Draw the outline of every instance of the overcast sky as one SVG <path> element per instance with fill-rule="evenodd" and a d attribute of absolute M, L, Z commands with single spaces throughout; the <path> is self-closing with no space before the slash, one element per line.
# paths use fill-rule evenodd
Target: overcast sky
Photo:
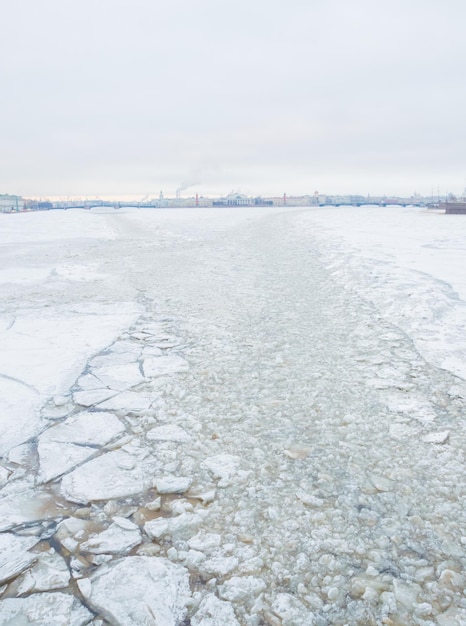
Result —
<path fill-rule="evenodd" d="M 236 190 L 255 195 L 322 193 L 396 194 L 462 192 L 466 185 L 466 0 L 0 0 L 0 193 L 17 193 L 27 196 L 119 196 L 174 195 L 178 187 L 192 185 L 184 194 L 215 194 Z"/>

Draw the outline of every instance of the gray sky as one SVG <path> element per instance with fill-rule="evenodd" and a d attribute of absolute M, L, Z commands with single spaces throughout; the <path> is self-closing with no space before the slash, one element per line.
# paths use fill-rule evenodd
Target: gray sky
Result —
<path fill-rule="evenodd" d="M 118 196 L 173 195 L 178 186 L 194 185 L 184 193 L 227 193 L 233 189 L 252 194 L 352 193 L 394 194 L 462 192 L 466 184 L 466 1 L 460 0 L 125 0 L 0 0 L 0 193 L 19 193 L 26 196 Z"/>

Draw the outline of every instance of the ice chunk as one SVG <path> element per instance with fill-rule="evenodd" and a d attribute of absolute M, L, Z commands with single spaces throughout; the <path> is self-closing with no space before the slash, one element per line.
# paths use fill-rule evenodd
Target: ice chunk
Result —
<path fill-rule="evenodd" d="M 240 457 L 235 455 L 227 454 L 220 454 L 210 457 L 209 457 L 202 462 L 201 467 L 208 469 L 212 473 L 215 478 L 221 479 L 221 481 L 227 482 L 231 477 L 237 473 L 240 463 Z"/>
<path fill-rule="evenodd" d="M 26 626 L 31 623 L 37 626 L 84 626 L 90 623 L 93 617 L 89 610 L 71 595 L 63 593 L 37 593 L 25 598 L 10 598 L 0 601 L 0 626 Z"/>
<path fill-rule="evenodd" d="M 90 407 L 101 403 L 114 397 L 118 393 L 114 390 L 112 390 L 105 388 L 98 388 L 96 389 L 88 389 L 77 391 L 73 393 L 73 399 L 75 403 L 81 406 L 86 407 Z"/>
<path fill-rule="evenodd" d="M 81 550 L 95 554 L 104 554 L 108 553 L 115 554 L 126 554 L 130 552 L 132 548 L 138 545 L 142 540 L 141 534 L 139 530 L 136 526 L 130 529 L 126 528 L 122 528 L 118 523 L 113 523 L 104 531 L 92 537 L 87 541 L 81 544 Z"/>
<path fill-rule="evenodd" d="M 70 578 L 70 574 L 66 562 L 54 549 L 36 555 L 38 560 L 28 571 L 24 573 L 23 578 L 18 587 L 18 594 L 22 594 L 28 592 L 37 592 L 63 588 L 68 585 Z"/>
<path fill-rule="evenodd" d="M 154 428 L 150 430 L 147 434 L 147 439 L 155 441 L 170 441 L 182 443 L 185 442 L 189 442 L 191 439 L 190 435 L 183 429 L 179 426 L 170 424 L 166 424 Z"/>
<path fill-rule="evenodd" d="M 103 617 L 116 626 L 141 626 L 141 624 L 157 624 L 157 626 L 175 626 L 183 621 L 187 611 L 186 606 L 190 596 L 188 571 L 184 567 L 171 563 L 168 559 L 139 556 L 125 558 L 100 567 L 90 578 L 91 584 L 90 590 L 83 584 L 81 590 L 90 606 L 100 613 Z"/>
<path fill-rule="evenodd" d="M 129 344 L 130 348 L 128 351 L 113 351 L 106 353 L 100 354 L 93 358 L 90 364 L 92 368 L 93 373 L 96 373 L 96 368 L 110 368 L 110 367 L 126 365 L 136 362 L 140 354 L 140 347 L 134 347 Z M 78 384 L 82 385 L 81 379 L 79 379 Z"/>
<path fill-rule="evenodd" d="M 40 441 L 52 441 L 65 443 L 70 442 L 82 445 L 103 445 L 111 439 L 124 431 L 124 426 L 113 414 L 105 412 L 93 412 L 83 411 L 69 418 L 64 422 L 48 429 L 40 436 Z"/>
<path fill-rule="evenodd" d="M 39 477 L 42 482 L 46 482 L 68 471 L 96 453 L 95 446 L 102 446 L 124 432 L 125 428 L 121 422 L 113 414 L 102 412 L 91 413 L 83 412 L 69 418 L 63 423 L 48 429 L 39 437 L 38 450 L 40 461 L 40 470 Z"/>
<path fill-rule="evenodd" d="M 266 583 L 261 579 L 250 576 L 244 576 L 242 577 L 234 576 L 219 587 L 219 592 L 222 598 L 231 602 L 241 602 L 248 599 L 252 599 L 266 589 Z"/>
<path fill-rule="evenodd" d="M 315 507 L 319 507 L 324 504 L 324 500 L 306 492 L 302 489 L 298 489 L 296 492 L 296 497 L 306 505 Z"/>
<path fill-rule="evenodd" d="M 78 465 L 96 453 L 96 449 L 70 443 L 66 444 L 54 442 L 44 442 L 38 444 L 38 451 L 40 458 L 40 471 L 38 477 L 38 482 L 43 483 L 47 482 L 59 476 Z"/>
<path fill-rule="evenodd" d="M 95 377 L 94 375 L 90 374 L 84 374 L 79 377 L 76 383 L 76 386 L 83 390 L 100 389 L 102 388 L 102 382 Z"/>
<path fill-rule="evenodd" d="M 393 588 L 395 597 L 398 603 L 404 607 L 409 610 L 417 603 L 417 599 L 420 592 L 421 592 L 421 588 L 418 584 L 400 580 L 394 578 L 393 583 Z"/>
<path fill-rule="evenodd" d="M 0 412 L 2 416 L 0 427 L 0 455 L 4 455 L 12 448 L 26 441 L 40 432 L 42 424 L 39 412 L 39 407 L 40 399 L 38 393 L 33 389 L 25 385 L 18 381 L 0 378 Z"/>
<path fill-rule="evenodd" d="M 183 493 L 188 490 L 192 482 L 192 479 L 188 477 L 166 476 L 167 477 L 162 477 L 155 480 L 155 486 L 159 494 L 168 494 L 172 493 L 179 494 Z"/>
<path fill-rule="evenodd" d="M 452 606 L 442 613 L 436 616 L 436 621 L 439 626 L 463 626 L 466 622 L 466 608 Z"/>
<path fill-rule="evenodd" d="M 85 504 L 97 500 L 103 500 L 116 499 L 139 493 L 152 486 L 152 477 L 145 472 L 143 464 L 135 462 L 135 458 L 120 449 L 102 455 L 80 466 L 62 479 L 61 491 L 64 497 L 70 501 Z"/>
<path fill-rule="evenodd" d="M 166 355 L 168 356 L 152 357 L 145 358 L 143 364 L 143 370 L 146 377 L 155 377 L 167 375 L 188 371 L 189 365 L 185 359 L 178 355 Z"/>
<path fill-rule="evenodd" d="M 216 533 L 208 533 L 201 531 L 191 538 L 189 539 L 188 544 L 191 549 L 202 552 L 205 554 L 209 554 L 217 550 L 221 544 L 222 539 L 220 534 Z"/>
<path fill-rule="evenodd" d="M 124 410 L 128 412 L 135 411 L 141 411 L 148 410 L 159 397 L 157 394 L 151 393 L 131 391 L 124 391 L 106 400 L 99 405 L 99 408 L 107 410 L 116 410 L 114 411 Z"/>
<path fill-rule="evenodd" d="M 192 626 L 240 626 L 235 616 L 233 608 L 230 603 L 220 600 L 214 595 L 212 594 L 203 599 L 196 613 L 191 620 Z"/>
<path fill-rule="evenodd" d="M 27 466 L 31 461 L 32 456 L 34 452 L 34 448 L 33 443 L 29 442 L 17 446 L 11 449 L 8 454 L 8 460 L 13 463 L 23 466 Z"/>
<path fill-rule="evenodd" d="M 11 472 L 9 470 L 2 466 L 0 466 L 0 488 L 4 486 L 7 483 L 9 476 Z"/>
<path fill-rule="evenodd" d="M 384 492 L 393 490 L 394 486 L 393 481 L 384 476 L 379 474 L 373 473 L 369 477 L 370 481 L 377 491 Z"/>
<path fill-rule="evenodd" d="M 0 498 L 0 532 L 11 529 L 16 525 L 54 517 L 59 513 L 52 495 L 25 487 L 21 487 L 11 481 L 3 488 L 4 497 Z M 10 491 L 5 493 L 5 489 Z"/>
<path fill-rule="evenodd" d="M 193 513 L 187 512 L 173 518 L 157 518 L 148 522 L 144 526 L 144 530 L 150 538 L 159 538 L 165 535 L 170 535 L 178 539 L 187 539 L 195 532 L 208 512 L 202 511 L 198 513 Z"/>
<path fill-rule="evenodd" d="M 429 433 L 421 437 L 422 441 L 426 443 L 442 444 L 447 442 L 449 438 L 450 431 L 446 430 L 447 431 L 433 432 Z"/>
<path fill-rule="evenodd" d="M 303 626 L 314 626 L 315 622 L 314 614 L 297 598 L 291 594 L 285 593 L 279 593 L 275 599 L 272 605 L 273 612 L 281 618 L 281 623 L 284 626 L 292 626 L 296 624 L 299 624 Z"/>
<path fill-rule="evenodd" d="M 0 534 L 0 585 L 17 575 L 38 559 L 38 555 L 29 552 L 29 549 L 38 543 L 39 539 L 36 537 L 23 537 L 17 536 L 11 533 Z"/>
<path fill-rule="evenodd" d="M 164 535 L 168 533 L 169 523 L 169 519 L 165 518 L 157 518 L 148 522 L 144 526 L 144 530 L 148 536 L 152 539 L 158 539 Z"/>
<path fill-rule="evenodd" d="M 239 562 L 237 558 L 233 556 L 225 556 L 218 554 L 220 555 L 215 555 L 203 561 L 199 568 L 200 573 L 207 577 L 216 576 L 223 577 L 230 573 L 237 568 Z"/>
<path fill-rule="evenodd" d="M 113 518 L 113 522 L 118 526 L 123 529 L 128 530 L 138 530 L 138 526 L 126 518 L 119 516 L 114 516 Z"/>
<path fill-rule="evenodd" d="M 144 379 L 139 369 L 139 365 L 136 363 L 127 363 L 105 367 L 92 368 L 92 372 L 98 379 L 102 381 L 104 387 L 120 391 L 124 391 L 141 383 Z"/>

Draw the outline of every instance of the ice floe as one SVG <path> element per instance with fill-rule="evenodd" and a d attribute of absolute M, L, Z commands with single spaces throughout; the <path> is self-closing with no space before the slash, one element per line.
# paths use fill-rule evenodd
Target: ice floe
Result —
<path fill-rule="evenodd" d="M 35 561 L 37 560 L 38 555 L 30 552 L 30 548 L 38 543 L 38 539 L 34 537 L 21 537 L 11 533 L 2 533 L 0 536 L 0 585 L 9 580 L 24 570 Z"/>
<path fill-rule="evenodd" d="M 172 563 L 168 559 L 136 556 L 113 562 L 98 569 L 90 578 L 91 586 L 80 580 L 79 586 L 88 603 L 111 623 L 117 626 L 141 626 L 141 624 L 157 624 L 157 626 L 176 626 L 181 624 L 187 612 L 187 605 L 191 595 L 187 570 L 183 567 Z"/>
<path fill-rule="evenodd" d="M 185 372 L 190 368 L 186 360 L 180 356 L 176 355 L 165 355 L 167 356 L 153 357 L 146 357 L 143 362 L 143 370 L 146 377 L 154 377 L 170 375 L 178 373 Z"/>
<path fill-rule="evenodd" d="M 234 611 L 230 603 L 220 600 L 215 595 L 211 594 L 202 600 L 197 611 L 191 620 L 192 626 L 227 626 L 239 626 L 239 623 L 235 616 Z"/>
<path fill-rule="evenodd" d="M 90 537 L 87 541 L 81 544 L 81 551 L 88 552 L 95 554 L 125 554 L 129 552 L 142 541 L 141 534 L 137 526 L 128 522 L 126 527 L 122 527 L 122 521 L 111 524 L 107 529 L 102 532 Z"/>
<path fill-rule="evenodd" d="M 49 519 L 60 516 L 61 509 L 56 503 L 53 494 L 37 490 L 30 481 L 26 482 L 18 481 L 9 481 L 5 487 L 0 491 L 0 532 L 14 528 L 16 526 Z"/>
<path fill-rule="evenodd" d="M 156 478 L 154 484 L 159 494 L 172 494 L 183 493 L 187 491 L 191 485 L 192 479 L 188 477 L 168 476 Z"/>
<path fill-rule="evenodd" d="M 208 470 L 216 479 L 220 479 L 219 484 L 221 486 L 228 484 L 229 479 L 236 474 L 239 468 L 241 459 L 238 455 L 224 454 L 220 454 L 208 458 L 203 461 L 201 465 Z"/>
<path fill-rule="evenodd" d="M 25 598 L 8 598 L 0 601 L 0 626 L 25 626 L 30 623 L 39 626 L 84 626 L 91 623 L 94 615 L 85 607 L 72 594 L 56 593 L 37 593 Z"/>
<path fill-rule="evenodd" d="M 22 595 L 31 592 L 35 592 L 48 591 L 67 587 L 70 580 L 70 572 L 64 559 L 53 548 L 47 551 L 38 553 L 36 562 L 22 576 L 18 581 L 17 594 Z"/>
<path fill-rule="evenodd" d="M 148 431 L 146 435 L 147 439 L 154 441 L 171 441 L 181 443 L 189 442 L 191 440 L 191 436 L 182 428 L 173 424 L 165 424 L 167 425 L 158 426 Z"/>
<path fill-rule="evenodd" d="M 57 477 L 73 468 L 95 454 L 97 449 L 123 433 L 125 429 L 121 422 L 112 414 L 104 412 L 81 412 L 69 418 L 64 422 L 48 429 L 38 438 L 38 450 L 40 465 L 39 480 L 45 482 Z"/>
<path fill-rule="evenodd" d="M 124 497 L 141 493 L 152 486 L 153 480 L 149 472 L 149 467 L 144 467 L 143 463 L 136 463 L 133 456 L 121 450 L 116 450 L 104 454 L 85 463 L 68 474 L 63 479 L 61 485 L 61 492 L 65 498 L 71 501 L 84 504 L 98 500 L 107 500 Z"/>
<path fill-rule="evenodd" d="M 173 518 L 166 518 L 160 517 L 148 522 L 144 526 L 144 530 L 151 539 L 159 539 L 165 536 L 169 536 L 175 539 L 181 539 L 185 540 L 194 535 L 208 514 L 206 510 L 202 510 L 197 513 L 186 512 Z"/>

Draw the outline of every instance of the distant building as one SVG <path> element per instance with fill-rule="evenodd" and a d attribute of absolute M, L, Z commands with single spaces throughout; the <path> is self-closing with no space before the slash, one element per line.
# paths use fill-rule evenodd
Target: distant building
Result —
<path fill-rule="evenodd" d="M 5 194 L 0 194 L 0 212 L 12 212 L 19 211 L 24 209 L 24 199 L 20 196 Z"/>
<path fill-rule="evenodd" d="M 265 199 L 261 197 L 257 197 L 255 198 L 254 199 L 254 205 L 257 206 L 273 206 L 273 200 L 269 199 Z"/>
<path fill-rule="evenodd" d="M 254 205 L 254 199 L 250 198 L 243 194 L 235 193 L 231 193 L 223 198 L 218 199 L 213 201 L 213 206 L 250 206 Z"/>

